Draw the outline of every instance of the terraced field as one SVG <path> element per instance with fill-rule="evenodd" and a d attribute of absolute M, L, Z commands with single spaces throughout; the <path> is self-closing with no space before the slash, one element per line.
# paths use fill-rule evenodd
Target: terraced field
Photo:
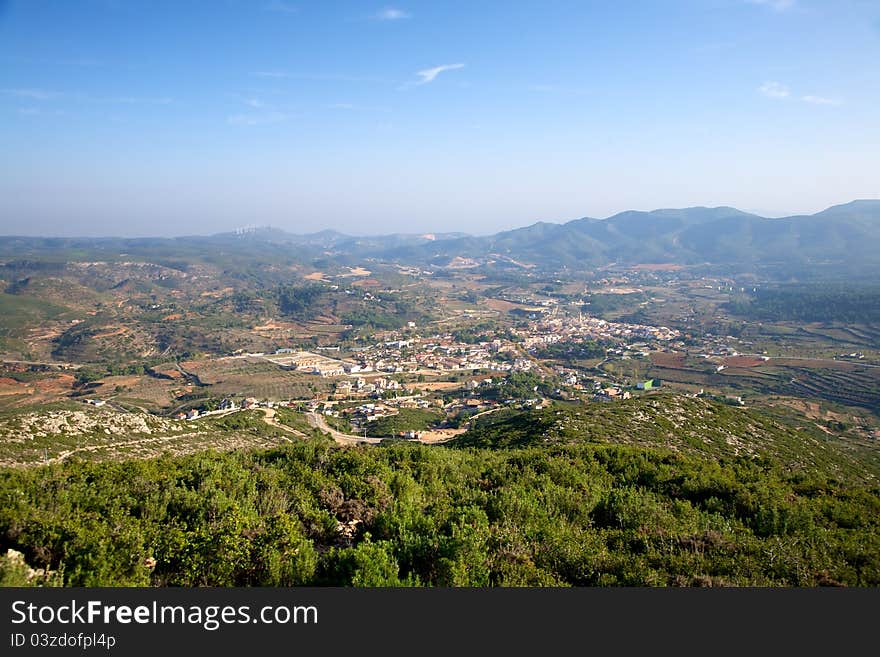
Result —
<path fill-rule="evenodd" d="M 185 363 L 186 370 L 198 375 L 200 381 L 207 387 L 204 391 L 213 396 L 232 396 L 244 394 L 261 399 L 301 399 L 313 397 L 317 391 L 329 391 L 332 386 L 330 380 L 308 373 L 287 370 L 277 365 L 258 359 L 235 358 L 196 361 Z"/>
<path fill-rule="evenodd" d="M 855 368 L 845 372 L 834 369 L 820 369 L 792 368 L 793 374 L 788 386 L 791 390 L 791 394 L 824 399 L 851 406 L 860 406 L 880 413 L 880 368 Z"/>
<path fill-rule="evenodd" d="M 650 371 L 651 375 L 666 382 L 711 387 L 743 394 L 775 394 L 826 400 L 849 406 L 856 406 L 880 413 L 880 368 L 858 363 L 800 359 L 774 359 L 758 365 L 743 361 L 747 366 L 728 366 L 719 373 L 714 362 L 689 360 L 680 357 L 674 360 L 669 358 L 656 360 Z"/>

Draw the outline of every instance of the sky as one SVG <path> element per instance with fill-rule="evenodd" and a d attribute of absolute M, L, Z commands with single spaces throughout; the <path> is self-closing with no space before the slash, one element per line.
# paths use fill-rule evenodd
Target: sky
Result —
<path fill-rule="evenodd" d="M 880 194 L 880 0 L 617 0 L 463 1 L 381 3 L 292 0 L 0 0 L 0 234 L 60 236 L 165 236 L 218 233 L 245 226 L 275 226 L 297 234 L 332 229 L 355 235 L 459 231 L 482 235 L 543 221 L 559 223 L 583 217 L 605 217 L 624 210 L 727 205 L 769 216 L 816 212 L 829 206 Z"/>

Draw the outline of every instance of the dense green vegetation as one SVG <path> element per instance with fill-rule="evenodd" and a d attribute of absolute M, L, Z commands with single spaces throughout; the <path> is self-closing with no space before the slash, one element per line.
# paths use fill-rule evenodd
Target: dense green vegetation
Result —
<path fill-rule="evenodd" d="M 339 449 L 319 440 L 261 452 L 213 453 L 117 463 L 66 462 L 62 465 L 0 472 L 0 548 L 21 550 L 30 566 L 59 571 L 66 585 L 471 585 L 880 585 L 880 490 L 788 470 L 769 460 L 742 458 L 711 460 L 658 449 L 592 444 L 575 444 L 507 449 L 439 449 L 402 443 L 384 448 Z"/>
<path fill-rule="evenodd" d="M 587 296 L 582 307 L 583 311 L 590 314 L 601 316 L 605 313 L 620 310 L 632 309 L 642 302 L 646 301 L 646 295 L 642 293 L 620 294 L 612 294 L 592 293 Z"/>
<path fill-rule="evenodd" d="M 743 456 L 769 459 L 791 471 L 808 474 L 821 473 L 825 476 L 875 485 L 880 477 L 880 460 L 876 449 L 860 449 L 834 438 L 792 415 L 770 415 L 750 409 L 702 399 L 688 398 L 676 395 L 652 393 L 648 395 L 609 404 L 589 404 L 557 402 L 547 408 L 519 412 L 507 409 L 479 418 L 471 429 L 454 443 L 459 446 L 497 449 L 584 443 L 637 445 L 649 448 L 669 448 L 678 452 L 712 460 L 737 458 Z"/>
<path fill-rule="evenodd" d="M 277 294 L 279 310 L 285 315 L 301 318 L 304 316 L 310 319 L 310 314 L 319 306 L 323 297 L 328 293 L 324 287 L 317 285 L 310 285 L 302 286 L 288 285 L 278 287 Z"/>
<path fill-rule="evenodd" d="M 535 399 L 542 395 L 551 395 L 555 388 L 553 382 L 530 372 L 513 372 L 505 378 L 493 378 L 493 383 L 489 386 L 475 391 L 482 398 L 497 400 Z"/>
<path fill-rule="evenodd" d="M 342 315 L 341 321 L 346 324 L 350 324 L 355 327 L 365 328 L 373 330 L 387 330 L 400 328 L 406 324 L 406 318 L 397 314 L 393 311 L 386 311 L 379 308 L 356 308 Z"/>
<path fill-rule="evenodd" d="M 603 358 L 606 354 L 606 349 L 611 345 L 602 343 L 592 340 L 584 340 L 582 341 L 562 341 L 542 346 L 536 349 L 534 355 L 540 359 L 552 359 L 567 362 L 571 362 L 582 359 L 586 359 Z"/>
<path fill-rule="evenodd" d="M 12 337 L 19 337 L 28 327 L 36 325 L 46 320 L 55 319 L 64 312 L 64 309 L 56 305 L 33 298 L 12 294 L 7 291 L 0 293 L 0 341 Z"/>
<path fill-rule="evenodd" d="M 481 342 L 489 342 L 495 339 L 513 339 L 513 334 L 499 323 L 495 321 L 485 321 L 475 325 L 458 328 L 450 333 L 455 341 L 470 344 L 475 344 Z"/>
<path fill-rule="evenodd" d="M 442 416 L 436 413 L 422 409 L 410 409 L 402 408 L 396 415 L 380 418 L 367 424 L 367 434 L 376 437 L 396 437 L 401 433 L 411 430 L 420 431 L 428 428 L 436 424 L 441 420 Z"/>
<path fill-rule="evenodd" d="M 815 285 L 807 287 L 799 286 L 795 287 L 760 289 L 748 296 L 735 298 L 728 305 L 728 309 L 735 314 L 751 318 L 772 321 L 871 323 L 880 322 L 880 287 L 874 286 L 835 284 Z"/>

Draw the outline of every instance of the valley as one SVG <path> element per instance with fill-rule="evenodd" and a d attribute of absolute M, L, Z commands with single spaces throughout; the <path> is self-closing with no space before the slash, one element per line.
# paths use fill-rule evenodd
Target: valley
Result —
<path fill-rule="evenodd" d="M 880 290 L 869 277 L 851 277 L 847 264 L 815 268 L 789 262 L 781 275 L 776 264 L 753 261 L 736 267 L 646 250 L 654 258 L 621 259 L 598 265 L 536 256 L 507 233 L 487 242 L 443 236 L 358 240 L 336 234 L 292 236 L 276 231 L 159 241 L 80 239 L 47 246 L 45 241 L 0 237 L 0 494 L 6 496 L 4 545 L 46 572 L 64 572 L 64 584 L 863 585 L 879 582 L 876 517 L 867 511 L 880 503 Z M 198 496 L 220 489 L 226 512 L 243 519 L 238 529 L 216 517 L 195 524 L 234 543 L 249 535 L 267 541 L 263 557 L 250 538 L 239 546 L 250 555 L 223 575 L 216 559 L 196 545 L 176 503 L 154 499 L 140 513 L 158 514 L 160 525 L 138 520 L 129 530 L 134 552 L 156 566 L 125 565 L 109 552 L 102 568 L 91 567 L 69 537 L 90 544 L 107 540 L 104 520 L 76 530 L 31 493 L 61 480 L 99 482 L 97 491 L 116 487 L 123 472 L 136 472 L 133 482 L 147 491 L 163 481 L 165 471 L 196 477 Z M 656 233 L 670 217 L 691 217 L 695 212 L 633 214 L 610 219 L 606 230 Z M 288 482 L 258 484 L 272 493 L 261 503 L 244 489 L 267 476 Z M 160 526 L 174 527 L 184 554 L 154 535 Z M 96 501 L 106 514 L 133 513 L 129 502 Z M 543 502 L 556 515 L 544 517 L 536 506 L 536 485 L 554 497 Z M 414 545 L 406 523 L 433 523 L 418 530 L 431 547 Z M 76 509 L 91 495 L 79 482 L 67 494 Z M 787 549 L 790 563 L 780 571 L 771 544 Z M 818 527 L 835 538 L 823 548 L 816 547 Z M 440 254 L 456 245 L 471 245 L 449 260 Z M 456 542 L 461 531 L 474 531 L 473 544 Z M 180 481 L 170 484 L 173 497 L 187 493 Z M 564 228 L 540 227 L 542 239 Z M 450 506 L 436 510 L 426 495 Z"/>

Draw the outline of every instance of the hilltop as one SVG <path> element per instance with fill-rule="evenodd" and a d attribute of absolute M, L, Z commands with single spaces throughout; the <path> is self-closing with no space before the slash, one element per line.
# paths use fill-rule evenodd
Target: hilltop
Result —
<path fill-rule="evenodd" d="M 452 443 L 456 448 L 475 447 L 497 449 L 594 443 L 615 444 L 667 449 L 674 452 L 714 460 L 767 459 L 791 471 L 821 473 L 826 476 L 876 482 L 880 476 L 880 463 L 873 452 L 854 452 L 840 439 L 833 440 L 807 423 L 795 421 L 794 417 L 773 417 L 762 411 L 728 405 L 715 401 L 669 394 L 660 394 L 626 400 L 611 404 L 556 403 L 547 408 L 524 411 L 505 411 L 488 415 L 476 422 L 475 426 Z"/>

